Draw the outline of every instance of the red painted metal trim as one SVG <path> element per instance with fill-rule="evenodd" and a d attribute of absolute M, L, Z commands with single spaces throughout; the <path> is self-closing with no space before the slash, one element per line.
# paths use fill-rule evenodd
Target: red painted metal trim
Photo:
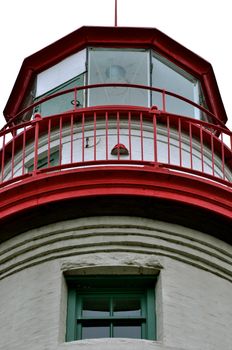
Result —
<path fill-rule="evenodd" d="M 214 73 L 210 63 L 201 58 L 163 33 L 156 29 L 148 28 L 98 27 L 82 27 L 38 52 L 25 59 L 23 63 L 15 84 L 4 111 L 4 115 L 7 121 L 18 113 L 21 104 L 34 77 L 40 72 L 48 68 L 74 53 L 88 46 L 98 46 L 122 48 L 124 47 L 131 48 L 151 48 L 158 52 L 199 78 L 201 82 L 212 112 L 220 118 L 223 122 L 227 121 L 226 113 L 221 98 Z"/>
<path fill-rule="evenodd" d="M 105 132 L 106 146 L 106 155 L 105 153 L 106 158 L 105 156 L 106 161 L 108 161 L 109 149 L 109 119 L 108 112 L 105 112 L 105 126 L 106 134 Z"/>
<path fill-rule="evenodd" d="M 202 179 L 192 177 L 162 169 L 157 167 L 151 168 L 146 167 L 142 168 L 128 167 L 94 167 L 58 173 L 40 175 L 35 177 L 31 177 L 21 183 L 16 184 L 10 188 L 0 191 L 0 199 L 1 219 L 9 219 L 12 215 L 32 209 L 48 203 L 58 202 L 66 199 L 90 197 L 95 196 L 123 195 L 149 197 L 158 198 L 181 203 L 204 209 L 228 219 L 232 219 L 232 191 L 225 187 L 214 183 L 210 183 Z"/>

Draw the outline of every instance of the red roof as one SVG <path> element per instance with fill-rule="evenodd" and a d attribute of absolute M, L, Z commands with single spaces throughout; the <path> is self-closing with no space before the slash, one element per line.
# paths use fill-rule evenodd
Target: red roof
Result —
<path fill-rule="evenodd" d="M 137 28 L 115 27 L 82 27 L 77 30 L 28 57 L 24 60 L 13 88 L 3 113 L 7 121 L 18 113 L 25 96 L 35 76 L 40 72 L 54 65 L 65 58 L 88 46 L 140 48 L 150 48 L 155 50 L 199 79 L 202 85 L 210 111 L 215 114 L 218 119 L 225 123 L 227 118 L 216 80 L 211 64 L 177 42 L 158 30 L 153 28 Z"/>

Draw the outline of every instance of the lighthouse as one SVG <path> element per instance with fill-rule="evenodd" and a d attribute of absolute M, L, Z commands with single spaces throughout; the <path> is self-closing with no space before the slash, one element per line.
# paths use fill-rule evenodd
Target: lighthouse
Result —
<path fill-rule="evenodd" d="M 28 57 L 24 60 L 4 110 L 5 124 L 0 133 L 0 349 L 37 350 L 111 349 L 140 350 L 229 350 L 232 342 L 232 133 L 226 126 L 227 117 L 211 64 L 160 31 L 152 28 L 96 27 L 82 27 Z"/>

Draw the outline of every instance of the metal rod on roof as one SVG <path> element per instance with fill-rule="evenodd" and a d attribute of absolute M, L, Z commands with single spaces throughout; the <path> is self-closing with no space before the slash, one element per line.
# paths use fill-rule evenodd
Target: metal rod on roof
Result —
<path fill-rule="evenodd" d="M 117 27 L 117 0 L 115 0 L 115 27 Z"/>

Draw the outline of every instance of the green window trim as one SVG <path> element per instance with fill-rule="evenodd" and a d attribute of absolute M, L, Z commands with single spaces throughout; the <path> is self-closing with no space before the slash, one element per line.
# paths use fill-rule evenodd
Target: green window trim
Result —
<path fill-rule="evenodd" d="M 155 296 L 155 288 L 156 276 L 123 276 L 114 276 L 114 278 L 107 276 L 77 277 L 67 277 L 68 291 L 67 323 L 66 338 L 66 342 L 76 340 L 94 338 L 103 338 L 107 337 L 114 338 L 131 338 L 155 340 L 156 336 Z"/>

